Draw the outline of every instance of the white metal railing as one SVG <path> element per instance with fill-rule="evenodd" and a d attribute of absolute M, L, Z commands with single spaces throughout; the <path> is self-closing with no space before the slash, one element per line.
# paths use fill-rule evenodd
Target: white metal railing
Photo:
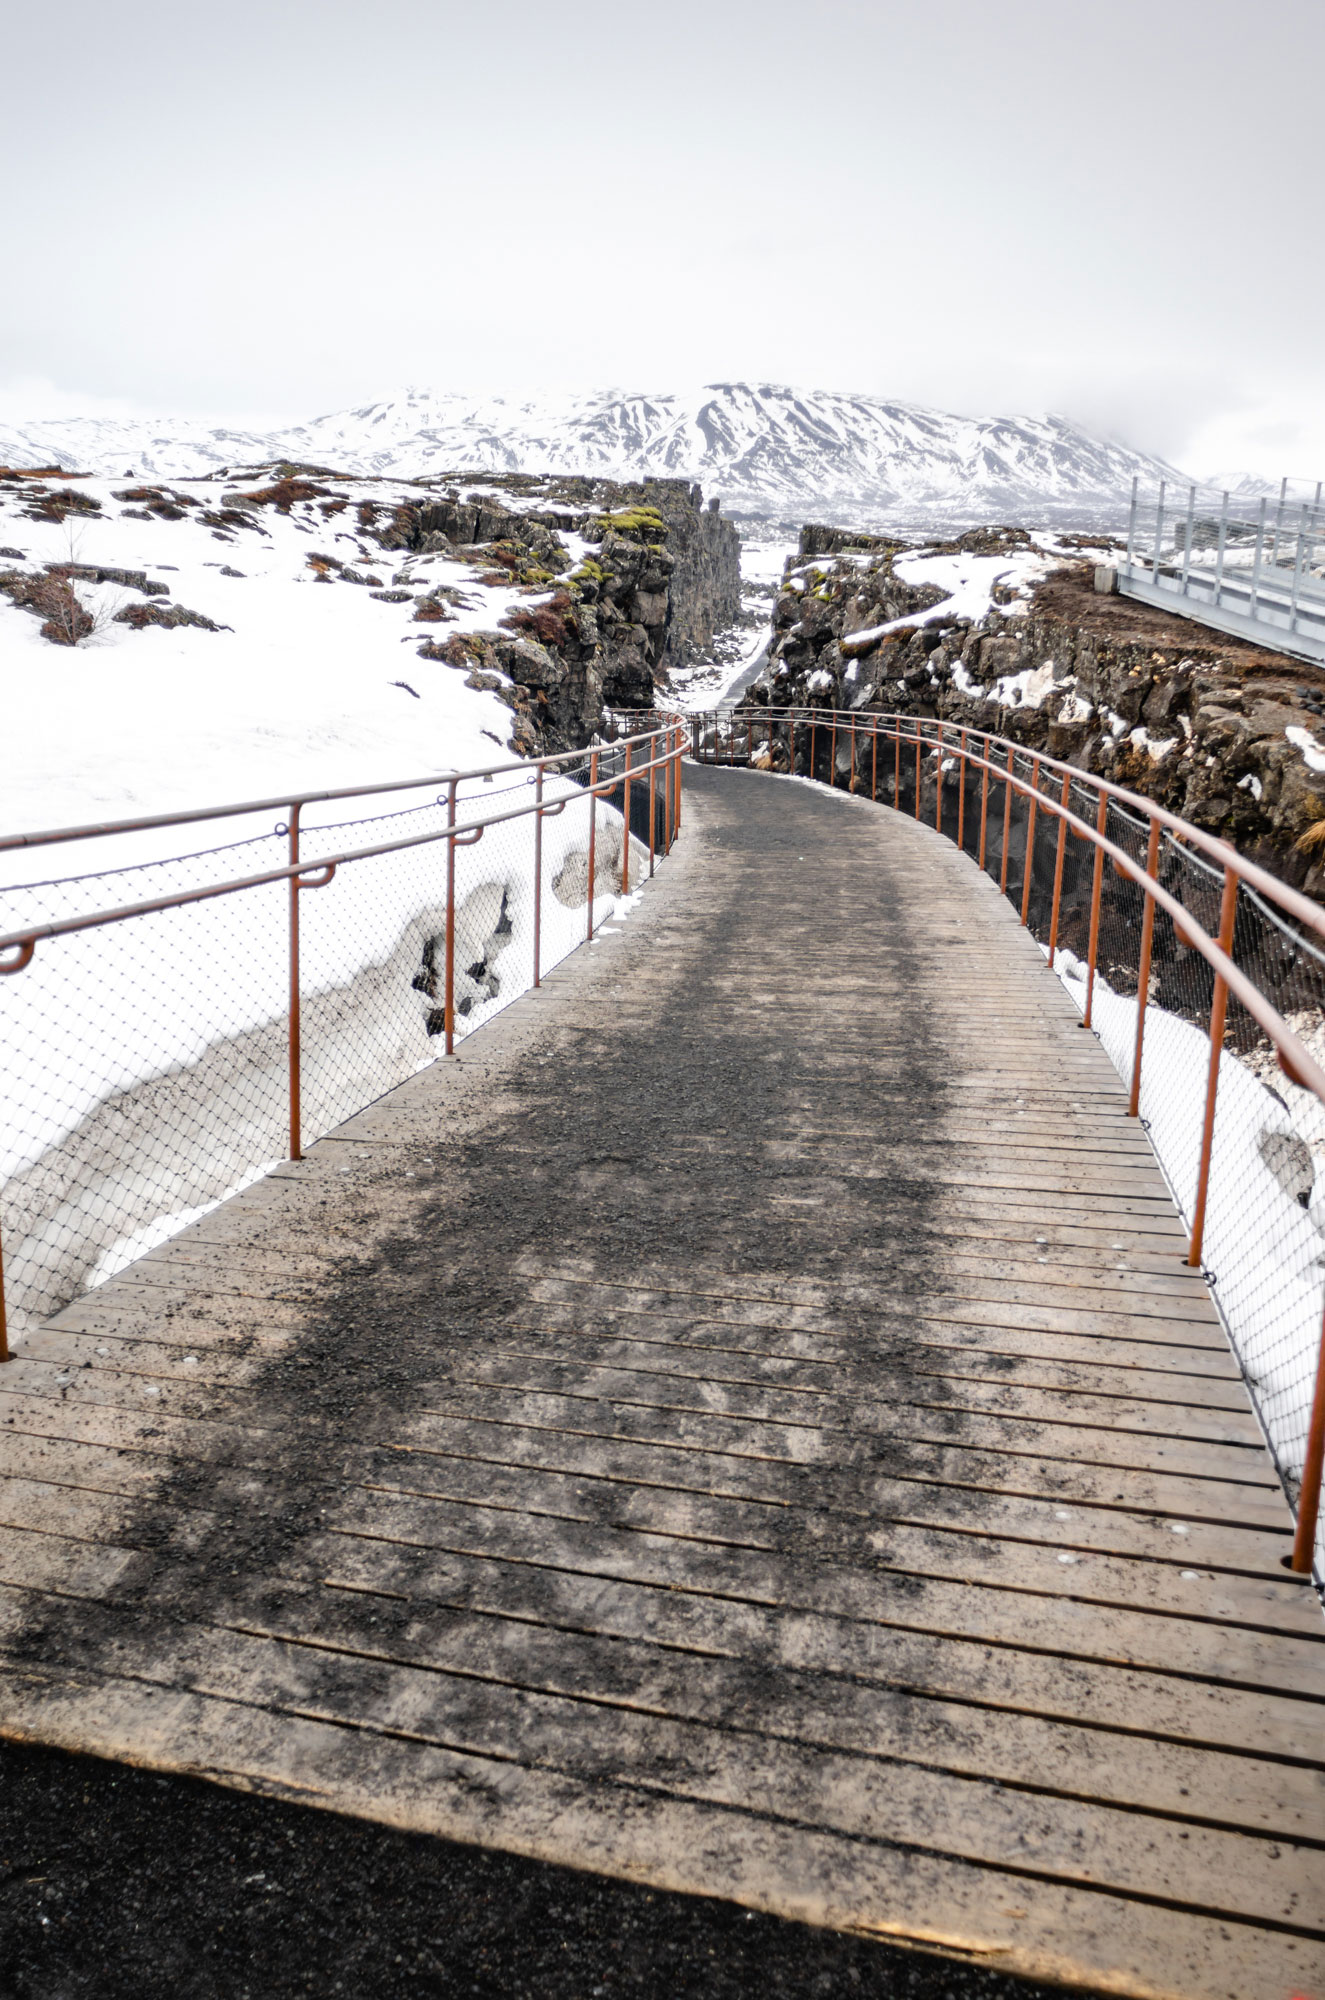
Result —
<path fill-rule="evenodd" d="M 1250 497 L 1216 489 L 1161 481 L 1157 489 L 1144 490 L 1133 480 L 1126 556 L 1117 566 L 1120 591 L 1285 653 L 1325 665 L 1325 512 L 1321 484 L 1284 480 L 1278 493 Z"/>

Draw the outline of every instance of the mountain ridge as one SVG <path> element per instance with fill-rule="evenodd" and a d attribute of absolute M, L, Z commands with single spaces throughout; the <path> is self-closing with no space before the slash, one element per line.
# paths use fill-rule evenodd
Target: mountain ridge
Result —
<path fill-rule="evenodd" d="M 58 464 L 70 472 L 178 479 L 282 460 L 316 463 L 364 476 L 428 478 L 552 470 L 618 478 L 683 477 L 698 481 L 736 514 L 778 519 L 816 518 L 839 524 L 930 528 L 1012 517 L 1088 526 L 1115 525 L 1125 517 L 1132 479 L 1185 478 L 1163 459 L 1096 437 L 1063 416 L 967 417 L 895 399 L 731 380 L 658 395 L 612 389 L 517 398 L 408 388 L 393 396 L 266 432 L 174 419 L 75 417 L 0 426 L 0 459 L 17 465 Z"/>

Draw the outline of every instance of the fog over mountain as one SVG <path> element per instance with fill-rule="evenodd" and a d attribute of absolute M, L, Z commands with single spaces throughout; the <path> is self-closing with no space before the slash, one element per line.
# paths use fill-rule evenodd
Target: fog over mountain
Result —
<path fill-rule="evenodd" d="M 1183 477 L 1160 459 L 1099 438 L 1060 416 L 974 418 L 876 397 L 730 381 L 695 390 L 652 395 L 614 390 L 521 398 L 409 389 L 392 398 L 266 433 L 167 419 L 76 417 L 0 426 L 0 458 L 16 465 L 58 464 L 71 471 L 178 478 L 284 459 L 366 475 L 434 477 L 496 470 L 693 478 L 731 512 L 784 520 L 816 518 L 865 526 L 929 527 L 1005 519 L 1091 527 L 1123 521 L 1133 478 Z"/>

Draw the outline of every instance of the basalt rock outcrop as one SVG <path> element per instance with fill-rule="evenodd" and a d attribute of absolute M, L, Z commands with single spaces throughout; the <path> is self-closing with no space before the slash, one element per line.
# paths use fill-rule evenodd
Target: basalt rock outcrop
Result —
<path fill-rule="evenodd" d="M 916 546 L 811 527 L 775 605 L 768 666 L 744 703 L 900 712 L 988 729 L 1150 796 L 1313 894 L 1325 894 L 1325 672 L 1095 587 L 1095 556 L 1065 559 L 1022 596 L 996 588 L 985 616 L 943 619 L 944 590 L 903 582 L 893 564 Z M 936 549 L 990 554 L 1027 550 L 1031 539 L 1019 528 L 978 529 Z"/>
<path fill-rule="evenodd" d="M 671 667 L 686 664 L 740 613 L 740 545 L 737 530 L 686 481 L 650 480 L 636 484 L 566 477 L 491 475 L 467 494 L 458 483 L 404 502 L 361 524 L 386 551 L 420 555 L 455 555 L 505 573 L 528 593 L 529 605 L 504 619 L 505 630 L 422 635 L 424 657 L 470 666 L 480 685 L 494 687 L 516 710 L 515 744 L 521 749 L 562 748 L 584 742 L 601 723 L 603 708 L 651 708 Z M 421 623 L 448 623 L 445 591 L 415 614 Z"/>

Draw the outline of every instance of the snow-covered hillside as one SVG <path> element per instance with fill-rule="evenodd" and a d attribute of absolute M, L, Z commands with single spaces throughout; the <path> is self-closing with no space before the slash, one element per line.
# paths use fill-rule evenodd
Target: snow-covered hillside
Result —
<path fill-rule="evenodd" d="M 57 464 L 110 476 L 177 478 L 281 458 L 355 473 L 413 477 L 462 470 L 559 471 L 636 479 L 651 475 L 692 477 L 737 512 L 895 527 L 962 526 L 997 518 L 1072 525 L 1113 524 L 1124 516 L 1132 478 L 1183 477 L 1157 459 L 1097 438 L 1058 416 L 973 418 L 867 396 L 735 382 L 658 395 L 609 391 L 519 399 L 417 390 L 265 435 L 168 420 L 76 418 L 0 427 L 0 459 L 16 465 Z"/>
<path fill-rule="evenodd" d="M 91 479 L 65 489 L 75 503 L 65 512 L 58 482 L 0 483 L 0 650 L 7 728 L 23 754 L 10 759 L 5 779 L 5 830 L 77 823 L 273 794 L 494 764 L 510 753 L 513 712 L 493 687 L 472 687 L 467 672 L 418 654 L 432 636 L 489 628 L 533 599 L 514 582 L 481 581 L 477 565 L 383 550 L 357 532 L 359 504 L 381 509 L 393 497 L 381 487 L 340 486 L 333 497 L 240 502 L 223 481 L 170 488 Z M 47 591 L 46 564 L 72 564 L 79 570 L 68 586 L 93 628 L 75 645 L 50 643 L 42 612 L 22 607 L 23 582 Z M 449 591 L 432 622 L 419 621 L 438 585 Z M 88 572 L 113 570 L 121 575 L 98 583 Z"/>
<path fill-rule="evenodd" d="M 722 631 L 740 612 L 740 541 L 731 522 L 705 508 L 686 481 L 640 486 L 495 475 L 446 494 L 433 485 L 332 475 L 281 477 L 271 467 L 242 479 L 121 480 L 0 470 L 0 676 L 8 723 L 24 750 L 7 775 L 3 818 L 9 828 L 40 826 L 494 764 L 505 755 L 581 747 L 601 725 L 603 707 L 651 705 L 669 667 L 729 659 L 743 636 Z"/>

